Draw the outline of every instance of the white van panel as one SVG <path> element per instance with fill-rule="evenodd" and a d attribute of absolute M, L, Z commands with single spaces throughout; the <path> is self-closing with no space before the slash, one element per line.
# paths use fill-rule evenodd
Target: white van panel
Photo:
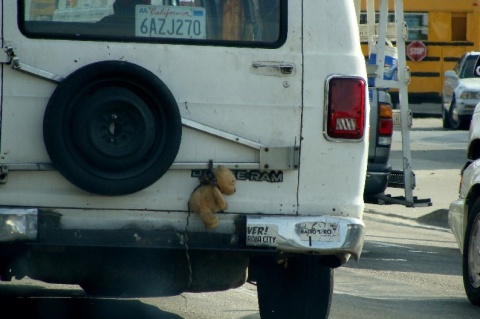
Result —
<path fill-rule="evenodd" d="M 7 183 L 1 186 L 0 198 L 4 206 L 14 206 L 19 205 L 27 207 L 32 206 L 42 208 L 56 207 L 71 208 L 96 209 L 111 209 L 139 211 L 149 210 L 162 211 L 186 211 L 189 196 L 198 183 L 196 178 L 192 178 L 189 171 L 181 170 L 173 170 L 168 172 L 155 184 L 143 190 L 133 194 L 122 196 L 109 197 L 90 194 L 77 188 L 66 180 L 56 171 L 36 172 L 10 172 Z M 226 213 L 240 213 L 285 214 L 294 214 L 297 209 L 296 202 L 292 201 L 288 194 L 296 192 L 296 182 L 297 174 L 293 172 L 285 172 L 283 177 L 284 183 L 275 183 L 248 181 L 237 181 L 237 190 L 234 195 L 225 197 L 229 207 Z M 23 189 L 20 197 L 18 188 Z M 178 184 L 178 180 L 185 181 Z"/>
<path fill-rule="evenodd" d="M 120 60 L 135 63 L 153 72 L 166 84 L 176 98 L 182 117 L 211 126 L 218 129 L 269 146 L 292 147 L 299 144 L 302 113 L 302 37 L 293 30 L 301 30 L 301 20 L 289 19 L 287 42 L 282 47 L 275 49 L 266 49 L 170 44 L 125 43 L 39 39 L 28 39 L 17 29 L 17 15 L 5 15 L 3 35 L 6 45 L 11 45 L 21 62 L 64 77 L 83 66 L 102 60 Z M 135 194 L 110 198 L 89 194 L 73 186 L 55 171 L 10 171 L 6 184 L 0 185 L 0 201 L 5 205 L 48 207 L 108 208 L 128 209 L 171 210 L 186 211 L 189 195 L 198 183 L 189 170 L 171 170 L 152 186 Z M 43 143 L 42 132 L 43 114 L 49 98 L 55 88 L 55 84 L 14 70 L 8 65 L 3 64 L 1 150 L 0 164 L 44 164 L 50 162 Z M 283 171 L 283 182 L 275 183 L 238 180 L 237 193 L 228 198 L 229 212 L 256 213 L 279 213 L 294 214 L 297 209 L 298 170 Z M 219 141 L 205 133 L 194 132 L 184 127 L 183 140 L 176 160 L 206 163 L 212 158 L 214 162 L 258 159 L 258 154 L 250 149 L 232 142 Z M 252 65 L 264 62 L 284 62 L 296 66 L 293 75 L 273 75 L 260 72 Z M 300 16 L 301 7 L 297 2 L 289 1 L 289 16 Z M 15 12 L 17 1 L 2 1 L 3 8 L 9 12 Z"/>
<path fill-rule="evenodd" d="M 331 75 L 340 75 L 361 74 L 366 77 L 365 62 L 357 58 L 363 55 L 359 49 L 359 42 L 358 33 L 351 31 L 356 29 L 354 8 L 350 0 L 338 0 L 334 1 L 304 1 L 304 25 L 309 27 L 304 29 L 305 40 L 304 45 L 305 56 L 303 125 L 299 195 L 299 214 L 316 214 L 321 211 L 327 214 L 361 218 L 363 211 L 363 197 L 359 189 L 363 190 L 366 171 L 367 158 L 358 154 L 367 154 L 367 139 L 357 142 L 347 142 L 341 143 L 329 141 L 323 135 L 323 122 L 325 106 L 325 79 Z M 329 32 L 323 31 L 324 25 L 329 25 Z M 316 24 L 312 21 L 323 21 Z M 369 125 L 367 116 L 366 128 Z"/>

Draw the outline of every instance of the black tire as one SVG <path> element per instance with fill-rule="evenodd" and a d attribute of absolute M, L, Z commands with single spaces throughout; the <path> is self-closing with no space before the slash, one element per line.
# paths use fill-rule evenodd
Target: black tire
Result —
<path fill-rule="evenodd" d="M 257 287 L 260 315 L 262 319 L 289 319 L 293 318 L 298 319 L 308 318 L 313 319 L 328 319 L 333 291 L 333 280 L 334 274 L 332 268 L 321 266 L 318 262 L 318 258 L 315 256 L 304 255 L 288 259 L 287 263 L 278 263 L 272 259 L 266 259 L 262 261 L 257 274 Z"/>
<path fill-rule="evenodd" d="M 450 124 L 447 109 L 446 111 L 444 101 L 442 96 L 442 120 L 443 128 L 448 129 L 452 128 L 451 127 Z"/>
<path fill-rule="evenodd" d="M 458 130 L 465 129 L 465 128 L 467 124 L 464 118 L 458 114 L 456 103 L 454 98 L 451 103 L 450 109 L 448 113 L 448 119 L 449 127 L 454 130 Z"/>
<path fill-rule="evenodd" d="M 463 281 L 466 294 L 470 302 L 475 305 L 480 306 L 480 199 L 477 199 L 471 209 L 465 234 L 463 253 Z"/>
<path fill-rule="evenodd" d="M 177 155 L 181 140 L 182 130 L 181 119 L 175 98 L 165 84 L 153 73 L 137 65 L 121 61 L 104 61 L 88 65 L 72 73 L 56 88 L 49 101 L 44 115 L 43 132 L 46 149 L 55 168 L 70 182 L 83 190 L 100 195 L 122 195 L 136 192 L 149 186 L 159 179 L 169 168 Z"/>

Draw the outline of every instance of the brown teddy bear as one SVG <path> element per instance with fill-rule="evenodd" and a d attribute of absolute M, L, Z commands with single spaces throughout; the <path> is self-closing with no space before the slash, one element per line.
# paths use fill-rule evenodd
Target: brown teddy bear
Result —
<path fill-rule="evenodd" d="M 200 178 L 200 185 L 195 189 L 191 195 L 188 203 L 189 209 L 199 215 L 204 225 L 208 229 L 212 229 L 217 227 L 219 223 L 218 217 L 214 213 L 226 210 L 228 206 L 222 194 L 231 195 L 236 191 L 235 185 L 236 183 L 236 179 L 232 171 L 224 166 L 220 166 L 212 171 L 212 163 L 209 164 L 210 168 L 207 174 Z"/>

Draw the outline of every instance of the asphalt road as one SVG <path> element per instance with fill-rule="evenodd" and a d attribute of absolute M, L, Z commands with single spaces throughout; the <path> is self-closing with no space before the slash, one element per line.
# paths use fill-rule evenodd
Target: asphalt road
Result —
<path fill-rule="evenodd" d="M 453 236 L 445 224 L 445 218 L 449 203 L 457 197 L 460 168 L 464 161 L 467 131 L 457 132 L 442 130 L 440 118 L 428 119 L 414 119 L 414 127 L 410 133 L 412 153 L 412 167 L 416 174 L 417 186 L 413 193 L 420 198 L 431 198 L 432 206 L 408 208 L 400 205 L 367 205 L 364 218 L 367 228 L 367 237 L 360 262 L 352 261 L 335 271 L 335 284 L 330 319 L 354 319 L 363 318 L 376 319 L 393 318 L 397 319 L 416 318 L 436 319 L 451 318 L 480 318 L 480 308 L 471 306 L 464 295 L 461 271 L 461 256 Z M 99 318 L 172 319 L 186 318 L 191 319 L 259 319 L 255 286 L 247 284 L 239 288 L 225 292 L 202 294 L 183 294 L 179 296 L 160 298 L 93 298 L 86 296 L 78 286 L 52 285 L 26 279 L 18 282 L 0 284 L 0 318 L 50 319 L 54 318 L 83 319 Z M 397 130 L 394 136 L 392 159 L 394 165 L 401 164 L 402 152 L 400 147 L 401 135 Z M 401 189 L 388 189 L 388 193 L 394 196 L 403 194 Z"/>

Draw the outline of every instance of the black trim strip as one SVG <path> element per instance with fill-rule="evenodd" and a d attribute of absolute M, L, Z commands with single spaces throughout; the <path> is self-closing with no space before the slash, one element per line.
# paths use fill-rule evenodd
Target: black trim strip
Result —
<path fill-rule="evenodd" d="M 461 57 L 444 57 L 444 62 L 457 62 L 460 58 Z"/>
<path fill-rule="evenodd" d="M 437 92 L 430 92 L 414 93 L 409 92 L 409 96 L 416 97 L 439 97 L 439 93 Z"/>
<path fill-rule="evenodd" d="M 427 46 L 452 46 L 456 47 L 461 46 L 474 46 L 474 42 L 466 41 L 448 42 L 436 42 L 424 41 L 423 43 Z M 407 45 L 412 41 L 406 43 Z"/>
<path fill-rule="evenodd" d="M 439 57 L 425 57 L 421 62 L 437 62 L 441 61 L 441 58 Z M 459 57 L 444 57 L 443 60 L 443 62 L 456 62 L 461 58 Z M 407 55 L 407 61 L 409 61 L 416 62 L 412 60 L 411 60 Z"/>
<path fill-rule="evenodd" d="M 441 103 L 441 96 L 439 92 L 424 92 L 420 93 L 410 92 L 408 94 L 409 103 L 414 104 L 424 103 L 426 102 L 437 103 Z M 390 92 L 391 97 L 394 104 L 399 103 L 399 96 L 398 92 L 394 91 L 395 92 Z"/>
<path fill-rule="evenodd" d="M 440 57 L 428 57 L 428 56 L 424 58 L 421 62 L 436 62 L 440 61 Z M 407 61 L 411 61 L 416 62 L 412 60 L 407 56 L 406 55 Z"/>
<path fill-rule="evenodd" d="M 411 76 L 414 77 L 440 77 L 440 73 L 436 72 L 411 72 Z"/>

